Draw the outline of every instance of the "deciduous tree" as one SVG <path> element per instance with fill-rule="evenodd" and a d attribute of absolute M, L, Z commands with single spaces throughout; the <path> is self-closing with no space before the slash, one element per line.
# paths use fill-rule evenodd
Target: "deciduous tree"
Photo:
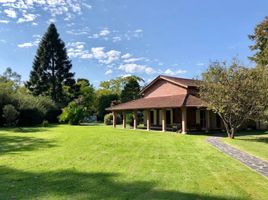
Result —
<path fill-rule="evenodd" d="M 235 131 L 247 120 L 251 119 L 255 120 L 263 117 L 265 109 L 267 108 L 268 100 L 268 94 L 267 69 L 263 67 L 257 68 L 247 68 L 239 65 L 237 61 L 233 61 L 229 67 L 224 61 L 223 63 L 217 62 L 211 63 L 207 71 L 202 74 L 203 81 L 202 81 L 200 89 L 200 96 L 207 104 L 208 108 L 212 110 L 220 116 L 225 126 L 227 133 L 230 138 L 234 138 Z"/>

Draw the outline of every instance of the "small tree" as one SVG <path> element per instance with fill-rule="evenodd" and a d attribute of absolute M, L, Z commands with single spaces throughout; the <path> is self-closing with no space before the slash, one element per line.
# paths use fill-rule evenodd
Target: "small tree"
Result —
<path fill-rule="evenodd" d="M 264 116 L 264 112 L 267 107 L 268 99 L 267 95 L 268 95 L 267 69 L 261 67 L 252 69 L 243 67 L 238 65 L 237 61 L 233 61 L 230 67 L 225 62 L 223 63 L 215 62 L 210 65 L 208 70 L 202 74 L 203 80 L 200 89 L 200 96 L 207 104 L 208 108 L 212 110 L 220 116 L 225 126 L 229 138 L 234 138 L 235 131 L 247 120 L 260 118 Z"/>
<path fill-rule="evenodd" d="M 3 117 L 6 121 L 5 125 L 8 126 L 16 126 L 18 119 L 19 113 L 15 108 L 13 105 L 9 104 L 3 107 Z"/>

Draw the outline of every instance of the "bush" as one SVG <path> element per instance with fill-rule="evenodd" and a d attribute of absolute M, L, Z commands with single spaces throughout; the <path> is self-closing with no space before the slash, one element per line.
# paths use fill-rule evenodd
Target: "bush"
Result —
<path fill-rule="evenodd" d="M 3 118 L 4 118 L 6 123 L 4 124 L 7 126 L 16 126 L 16 125 L 18 121 L 17 118 L 18 120 L 19 113 L 13 105 L 9 104 L 3 107 Z"/>
<path fill-rule="evenodd" d="M 49 126 L 49 122 L 46 120 L 45 119 L 42 123 L 43 128 L 44 127 L 48 127 Z"/>
<path fill-rule="evenodd" d="M 44 118 L 44 113 L 43 113 L 39 110 L 37 108 L 34 108 L 30 109 L 26 109 L 20 110 L 20 117 L 18 123 L 21 126 L 32 126 L 36 125 L 41 124 Z"/>
<path fill-rule="evenodd" d="M 67 122 L 72 125 L 76 125 L 80 124 L 85 117 L 86 113 L 85 107 L 74 101 L 72 102 L 70 102 L 67 107 L 66 107 L 62 110 L 62 114 L 59 117 L 60 122 Z"/>
<path fill-rule="evenodd" d="M 113 123 L 113 114 L 111 113 L 107 114 L 104 116 L 104 124 L 107 125 L 112 125 Z M 120 114 L 117 114 L 116 117 L 116 123 L 118 124 L 122 123 L 122 119 Z"/>

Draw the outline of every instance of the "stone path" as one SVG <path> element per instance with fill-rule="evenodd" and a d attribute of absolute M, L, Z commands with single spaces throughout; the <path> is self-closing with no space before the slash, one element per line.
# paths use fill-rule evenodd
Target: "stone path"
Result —
<path fill-rule="evenodd" d="M 268 162 L 263 160 L 244 152 L 237 149 L 229 145 L 222 142 L 219 137 L 209 137 L 206 141 L 215 147 L 222 152 L 241 162 L 252 169 L 258 172 L 264 176 L 268 178 Z"/>

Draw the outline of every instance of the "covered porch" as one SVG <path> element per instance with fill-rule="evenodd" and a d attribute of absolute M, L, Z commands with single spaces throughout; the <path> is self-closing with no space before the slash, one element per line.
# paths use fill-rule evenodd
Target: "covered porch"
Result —
<path fill-rule="evenodd" d="M 200 98 L 190 94 L 184 94 L 180 95 L 172 96 L 157 97 L 147 98 L 143 98 L 135 100 L 125 103 L 116 105 L 106 109 L 113 112 L 113 127 L 116 127 L 116 115 L 121 113 L 122 119 L 122 124 L 123 128 L 126 128 L 126 114 L 130 112 L 133 116 L 133 129 L 138 129 L 138 114 L 142 116 L 142 119 L 143 129 L 150 130 L 174 131 L 184 133 L 195 131 L 206 131 L 220 129 L 222 128 L 222 124 L 220 118 L 215 114 L 211 111 L 207 110 Z"/>
<path fill-rule="evenodd" d="M 178 108 L 151 109 L 124 111 L 113 111 L 113 127 L 115 128 L 117 124 L 115 119 L 117 114 L 121 114 L 122 118 L 122 127 L 126 129 L 126 117 L 127 113 L 133 115 L 133 129 L 141 128 L 142 129 L 146 129 L 147 131 L 154 130 L 160 130 L 164 132 L 167 131 L 173 131 L 185 134 L 185 133 L 190 132 L 201 131 L 218 130 L 222 128 L 222 124 L 220 119 L 217 115 L 210 111 L 204 108 L 192 107 L 182 107 Z M 142 116 L 142 126 L 138 126 L 139 122 L 138 115 Z"/>

